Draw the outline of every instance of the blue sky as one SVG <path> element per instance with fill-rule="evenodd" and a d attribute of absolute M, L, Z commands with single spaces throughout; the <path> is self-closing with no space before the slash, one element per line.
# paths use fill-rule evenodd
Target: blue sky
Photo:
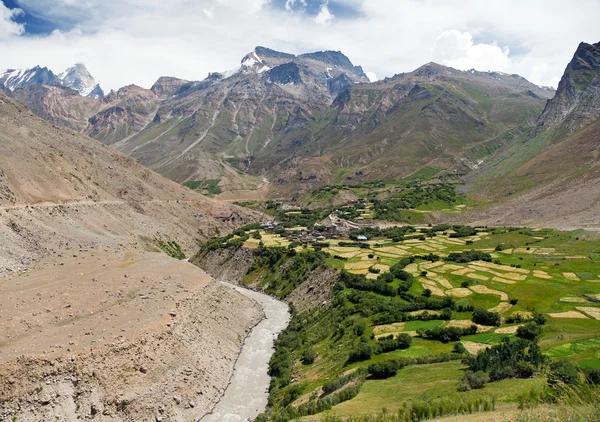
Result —
<path fill-rule="evenodd" d="M 258 45 L 297 54 L 317 50 L 342 50 L 356 65 L 361 65 L 372 78 L 381 78 L 412 70 L 431 61 L 461 69 L 493 70 L 519 74 L 540 85 L 556 85 L 580 41 L 600 42 L 600 26 L 596 23 L 600 12 L 600 0 L 584 0 L 568 3 L 560 0 L 375 0 L 33 0 L 0 0 L 0 68 L 21 68 L 42 65 L 59 72 L 76 62 L 83 62 L 105 89 L 115 89 L 133 83 L 149 88 L 162 74 L 193 80 L 203 79 L 209 72 L 226 70 L 238 66 L 242 57 Z"/>
<path fill-rule="evenodd" d="M 27 2 L 15 0 L 0 0 L 8 9 L 20 9 L 23 13 L 14 19 L 16 22 L 24 24 L 25 31 L 24 35 L 47 35 L 56 30 L 63 30 L 67 31 L 77 27 L 79 22 L 74 19 L 66 19 L 58 20 L 45 17 L 44 13 L 28 6 Z M 275 9 L 292 11 L 296 13 L 300 13 L 309 17 L 315 17 L 319 14 L 324 3 L 322 0 L 274 0 L 267 6 Z M 351 5 L 329 0 L 326 4 L 331 13 L 338 19 L 356 19 L 362 16 L 360 10 Z"/>
<path fill-rule="evenodd" d="M 57 25 L 53 23 L 37 17 L 29 13 L 25 10 L 21 8 L 15 0 L 2 0 L 5 6 L 11 9 L 19 8 L 24 11 L 22 15 L 18 16 L 14 19 L 16 22 L 24 24 L 26 33 L 35 35 L 44 34 L 50 34 L 53 30 L 58 29 Z"/>

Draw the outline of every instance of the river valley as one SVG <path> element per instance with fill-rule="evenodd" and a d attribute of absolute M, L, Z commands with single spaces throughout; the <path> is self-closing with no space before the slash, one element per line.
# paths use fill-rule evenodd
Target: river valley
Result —
<path fill-rule="evenodd" d="M 273 342 L 289 322 L 290 317 L 288 308 L 286 304 L 264 294 L 249 290 L 227 283 L 223 283 L 259 303 L 263 309 L 265 317 L 252 331 L 245 341 L 240 355 L 236 363 L 230 384 L 212 412 L 201 419 L 202 422 L 238 422 L 252 420 L 266 408 L 270 378 L 267 373 L 269 360 L 273 352 Z"/>

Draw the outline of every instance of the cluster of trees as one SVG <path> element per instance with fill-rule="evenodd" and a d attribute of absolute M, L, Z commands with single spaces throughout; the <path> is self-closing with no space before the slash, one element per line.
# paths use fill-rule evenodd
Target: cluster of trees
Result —
<path fill-rule="evenodd" d="M 464 328 L 456 327 L 438 327 L 431 329 L 424 330 L 422 329 L 417 330 L 417 335 L 430 339 L 434 339 L 442 342 L 447 343 L 451 341 L 458 341 L 463 336 L 472 335 L 477 333 L 477 325 L 473 325 Z"/>
<path fill-rule="evenodd" d="M 287 259 L 285 267 L 280 266 L 279 269 L 271 279 L 267 288 L 268 292 L 276 295 L 281 298 L 283 298 L 290 294 L 295 288 L 308 278 L 311 273 L 319 266 L 324 264 L 328 254 L 318 251 L 311 251 L 309 250 L 304 253 L 296 254 L 288 250 L 287 253 L 293 255 Z"/>
<path fill-rule="evenodd" d="M 264 413 L 256 417 L 255 422 L 285 422 L 306 416 L 312 415 L 326 411 L 341 403 L 352 399 L 358 395 L 362 382 L 346 388 L 334 394 L 329 395 L 323 398 L 319 398 L 311 400 L 301 405 L 297 408 L 290 404 L 288 404 L 283 408 L 276 409 L 268 416 Z"/>
<path fill-rule="evenodd" d="M 368 243 L 356 242 L 344 242 L 342 241 L 338 243 L 340 247 L 356 247 L 364 249 L 370 249 L 370 245 Z"/>
<path fill-rule="evenodd" d="M 463 263 L 467 263 L 475 261 L 481 261 L 492 262 L 492 257 L 489 253 L 475 250 L 470 250 L 472 251 L 453 252 L 448 255 L 445 259 L 445 261 L 450 262 Z"/>
<path fill-rule="evenodd" d="M 342 269 L 340 277 L 340 281 L 345 284 L 348 288 L 352 288 L 357 290 L 373 292 L 385 296 L 395 296 L 409 290 L 413 283 L 414 279 L 413 275 L 403 270 L 404 268 L 416 259 L 413 257 L 407 257 L 402 259 L 396 264 L 390 268 L 389 272 L 383 273 L 375 280 L 371 280 L 362 274 L 354 274 Z M 396 279 L 400 281 L 398 288 L 393 287 L 390 283 Z"/>
<path fill-rule="evenodd" d="M 369 280 L 362 274 L 354 274 L 342 269 L 340 276 L 340 281 L 343 282 L 346 287 L 363 291 L 370 291 L 385 296 L 397 296 L 397 289 L 385 281 L 382 277 L 383 275 L 374 280 Z"/>
<path fill-rule="evenodd" d="M 450 297 L 437 298 L 420 296 L 414 296 L 408 293 L 402 293 L 398 296 L 403 300 L 376 301 L 369 297 L 364 297 L 350 296 L 349 299 L 357 304 L 357 309 L 365 316 L 374 315 L 372 318 L 374 324 L 387 324 L 422 319 L 421 317 L 408 314 L 414 311 L 422 310 L 441 311 L 441 315 L 437 318 L 426 318 L 429 319 L 451 319 L 451 310 L 454 306 L 454 300 Z"/>
<path fill-rule="evenodd" d="M 357 240 L 358 236 L 364 236 L 369 239 L 380 238 L 390 238 L 394 242 L 399 242 L 403 240 L 407 234 L 416 232 L 415 228 L 411 226 L 393 226 L 395 227 L 384 228 L 382 229 L 378 227 L 370 227 L 353 230 L 349 232 L 349 237 L 354 240 Z"/>
<path fill-rule="evenodd" d="M 392 359 L 394 360 L 389 360 L 379 363 L 372 364 L 368 366 L 368 372 L 371 378 L 376 379 L 384 379 L 392 377 L 396 375 L 399 370 L 408 365 L 407 360 L 401 359 Z"/>
<path fill-rule="evenodd" d="M 456 193 L 454 187 L 450 185 L 437 185 L 435 186 L 417 186 L 413 188 L 394 195 L 388 199 L 374 201 L 374 209 L 376 217 L 379 219 L 394 221 L 401 221 L 401 210 L 415 209 L 421 206 L 430 204 L 436 202 L 442 202 L 449 205 L 455 203 L 456 199 Z"/>
<path fill-rule="evenodd" d="M 490 326 L 501 326 L 501 317 L 499 313 L 491 311 L 481 308 L 477 308 L 473 310 L 472 321 L 478 324 Z"/>
<path fill-rule="evenodd" d="M 460 225 L 461 226 L 453 226 L 454 233 L 452 233 L 448 236 L 451 238 L 462 238 L 476 235 L 477 231 L 473 227 Z"/>
<path fill-rule="evenodd" d="M 527 378 L 532 376 L 546 362 L 547 358 L 542 354 L 539 346 L 536 341 L 528 341 L 520 338 L 512 340 L 508 337 L 504 337 L 499 344 L 479 352 L 476 356 L 469 356 L 462 360 L 469 368 L 474 373 L 481 371 L 487 373 L 491 381 L 495 381 L 508 378 Z"/>
<path fill-rule="evenodd" d="M 370 344 L 363 340 L 350 352 L 347 363 L 350 363 L 368 360 L 374 355 L 390 352 L 396 350 L 409 348 L 413 338 L 407 334 L 401 333 L 397 337 L 391 336 L 380 339 L 376 344 Z"/>
<path fill-rule="evenodd" d="M 164 241 L 161 239 L 155 239 L 155 244 L 164 252 L 171 257 L 175 258 L 180 260 L 185 259 L 185 255 L 180 246 L 176 241 Z"/>

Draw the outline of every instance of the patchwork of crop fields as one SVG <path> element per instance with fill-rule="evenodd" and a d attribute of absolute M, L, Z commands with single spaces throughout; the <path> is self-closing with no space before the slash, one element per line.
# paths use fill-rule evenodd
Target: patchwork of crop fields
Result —
<path fill-rule="evenodd" d="M 463 336 L 460 340 L 469 353 L 475 353 L 500 342 L 506 336 L 515 336 L 518 328 L 525 324 L 511 321 L 529 320 L 538 313 L 548 317 L 538 341 L 544 354 L 551 358 L 564 358 L 578 363 L 581 367 L 600 368 L 600 240 L 581 233 L 569 233 L 547 230 L 478 228 L 475 235 L 462 238 L 451 237 L 454 231 L 439 232 L 434 236 L 424 235 L 428 228 L 416 226 L 416 233 L 409 233 L 399 243 L 385 238 L 368 239 L 361 248 L 347 239 L 333 239 L 320 242 L 323 251 L 328 253 L 327 265 L 355 274 L 361 274 L 374 281 L 403 258 L 417 256 L 422 257 L 404 268 L 415 280 L 408 292 L 414 296 L 451 297 L 456 304 L 497 312 L 502 318 L 500 326 L 477 325 L 477 334 Z M 391 335 L 407 334 L 414 338 L 410 348 L 374 356 L 364 364 L 381 362 L 391 358 L 416 357 L 450 352 L 452 345 L 422 338 L 417 331 L 448 327 L 466 328 L 473 325 L 470 312 L 453 311 L 450 320 L 435 319 L 436 311 L 415 311 L 415 315 L 428 314 L 428 319 L 384 324 L 371 323 L 366 332 L 376 341 Z M 386 381 L 368 380 L 357 397 L 333 408 L 331 414 L 342 416 L 378 413 L 385 402 L 389 410 L 394 410 L 390 403 L 401 403 L 409 399 L 428 399 L 432 389 L 419 390 L 424 383 L 420 379 L 409 396 L 405 395 L 406 386 L 412 385 L 410 375 L 406 372 Z M 436 398 L 456 393 L 455 382 L 461 376 L 460 363 L 454 362 L 420 367 L 419 371 L 428 368 L 431 385 L 436 385 Z M 500 402 L 512 402 L 516 395 L 542 383 L 541 379 L 529 380 L 508 380 L 497 383 L 484 394 L 496 394 Z M 285 237 L 270 232 L 260 231 L 261 239 L 249 238 L 245 247 L 256 248 L 260 241 L 266 246 L 289 247 L 291 242 Z M 324 360 L 308 367 L 298 367 L 300 379 L 316 379 L 330 373 L 335 368 Z M 493 261 L 451 262 L 445 259 L 449 254 L 472 250 L 489 253 Z M 320 354 L 327 355 L 331 344 L 327 341 L 314 348 Z M 309 245 L 294 246 L 298 254 L 313 248 Z M 423 258 L 430 254 L 438 255 L 441 259 L 434 262 Z M 481 392 L 462 393 L 462 397 L 476 397 Z M 386 398 L 376 397 L 385 390 Z"/>
<path fill-rule="evenodd" d="M 476 235 L 463 238 L 451 238 L 452 230 L 423 239 L 418 230 L 399 243 L 388 239 L 373 239 L 365 242 L 369 247 L 341 246 L 339 238 L 322 242 L 329 245 L 321 249 L 331 255 L 326 262 L 335 268 L 375 279 L 404 257 L 432 254 L 439 255 L 442 260 L 434 262 L 419 260 L 405 268 L 416 280 L 409 292 L 418 296 L 429 289 L 432 296 L 450 296 L 459 304 L 471 305 L 497 312 L 502 316 L 502 325 L 498 327 L 478 325 L 477 334 L 464 337 L 461 341 L 470 352 L 474 353 L 490 345 L 498 343 L 503 336 L 513 336 L 521 324 L 507 324 L 506 320 L 520 316 L 524 319 L 531 318 L 534 313 L 544 313 L 548 318 L 540 340 L 540 346 L 548 356 L 571 359 L 589 367 L 600 367 L 600 262 L 596 259 L 600 244 L 598 240 L 581 240 L 573 233 L 563 233 L 550 230 L 493 230 L 479 229 Z M 431 342 L 417 337 L 417 330 L 438 327 L 462 327 L 472 324 L 470 316 L 465 314 L 464 321 L 459 312 L 449 321 L 415 321 L 382 325 L 372 325 L 370 329 L 375 338 L 406 333 L 415 338 L 410 349 L 391 353 L 394 357 L 430 354 L 436 349 Z M 450 253 L 471 250 L 489 252 L 494 262 L 475 261 L 467 263 L 445 262 L 443 258 Z M 272 233 L 261 232 L 262 240 L 249 239 L 245 246 L 255 249 L 261 240 L 264 245 L 288 247 L 290 243 L 286 238 Z M 342 415 L 367 401 L 372 393 L 366 388 L 358 397 L 335 409 L 335 414 Z M 296 251 L 301 252 L 312 246 L 297 246 Z M 369 412 L 376 408 L 366 406 Z"/>

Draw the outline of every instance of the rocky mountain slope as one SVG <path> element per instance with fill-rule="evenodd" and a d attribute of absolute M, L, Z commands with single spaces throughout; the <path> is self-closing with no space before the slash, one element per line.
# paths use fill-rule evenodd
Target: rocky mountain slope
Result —
<path fill-rule="evenodd" d="M 205 81 L 191 83 L 162 77 L 151 90 L 163 97 L 153 121 L 139 133 L 115 145 L 121 151 L 135 158 L 143 164 L 179 182 L 222 178 L 222 184 L 233 186 L 245 179 L 241 172 L 247 172 L 256 156 L 271 154 L 270 144 L 285 134 L 290 140 L 303 129 L 303 122 L 313 111 L 328 108 L 339 89 L 368 80 L 361 68 L 355 66 L 341 52 L 323 52 L 296 56 L 258 47 L 243 58 L 239 67 L 222 73 L 212 73 Z M 260 171 L 250 172 L 256 176 L 263 176 Z M 169 90 L 163 89 L 168 81 Z"/>
<path fill-rule="evenodd" d="M 50 69 L 37 66 L 31 69 L 21 70 L 10 70 L 0 73 L 0 90 L 4 90 L 8 95 L 24 104 L 38 116 L 62 126 L 81 132 L 87 127 L 89 118 L 103 109 L 103 104 L 99 99 L 104 96 L 104 92 L 91 75 L 83 64 L 76 64 L 58 75 L 54 74 Z"/>
<path fill-rule="evenodd" d="M 279 178 L 283 190 L 300 188 L 302 183 L 356 182 L 407 176 L 425 167 L 433 169 L 439 176 L 464 174 L 477 167 L 496 151 L 505 147 L 532 127 L 546 100 L 554 94 L 552 90 L 541 88 L 516 75 L 473 71 L 465 72 L 430 63 L 410 73 L 401 74 L 376 83 L 353 86 L 338 95 L 332 104 L 312 125 L 317 129 L 306 135 L 303 145 L 304 151 L 286 159 L 281 156 L 277 171 L 284 176 Z"/>
<path fill-rule="evenodd" d="M 522 138 L 533 127 L 547 100 L 553 96 L 554 90 L 539 87 L 518 76 L 491 72 L 464 72 L 431 63 L 414 71 L 370 84 L 365 73 L 340 52 L 329 51 L 295 55 L 258 47 L 243 58 L 239 66 L 226 72 L 210 74 L 204 81 L 188 81 L 170 77 L 161 77 L 150 90 L 130 86 L 89 103 L 83 103 L 80 98 L 57 92 L 43 94 L 23 91 L 14 95 L 44 118 L 83 132 L 108 144 L 177 182 L 214 181 L 225 191 L 262 187 L 265 179 L 271 181 L 271 195 L 278 196 L 310 189 L 323 184 L 393 178 L 410 174 L 424 167 L 435 169 L 442 176 L 467 174 L 496 152 Z"/>
<path fill-rule="evenodd" d="M 471 195 L 484 200 L 503 201 L 498 205 L 479 215 L 484 222 L 499 221 L 517 224 L 541 224 L 567 228 L 580 227 L 600 227 L 600 203 L 599 199 L 600 173 L 600 43 L 594 44 L 581 43 L 567 67 L 560 83 L 555 97 L 549 101 L 530 135 L 494 157 L 486 166 L 469 178 L 467 186 L 471 189 Z"/>
<path fill-rule="evenodd" d="M 324 52 L 296 56 L 258 47 L 243 58 L 241 66 L 228 72 L 212 74 L 203 82 L 171 81 L 173 87 L 163 97 L 154 120 L 141 132 L 115 144 L 116 148 L 172 179 L 180 182 L 220 178 L 223 189 L 232 185 L 235 178 L 248 180 L 248 176 L 266 176 L 272 183 L 273 195 L 282 195 L 334 181 L 341 182 L 348 176 L 361 180 L 396 177 L 409 174 L 426 165 L 453 172 L 464 172 L 533 126 L 553 90 L 541 88 L 515 75 L 477 72 L 462 72 L 431 63 L 413 72 L 372 84 L 368 83 L 363 71 L 338 52 Z M 159 80 L 154 91 L 164 82 Z"/>
<path fill-rule="evenodd" d="M 538 133 L 542 131 L 561 127 L 563 133 L 571 134 L 593 122 L 600 116 L 600 42 L 595 44 L 581 43 L 577 49 L 572 60 L 568 65 L 558 87 L 556 95 L 547 105 L 537 124 L 539 128 Z"/>
<path fill-rule="evenodd" d="M 209 232 L 218 227 L 222 229 L 230 228 L 256 217 L 253 213 L 241 208 L 226 205 L 194 193 L 141 166 L 132 159 L 124 156 L 116 151 L 73 131 L 66 131 L 40 119 L 20 104 L 0 94 L 0 137 L 0 167 L 2 174 L 0 181 L 0 206 L 8 213 L 28 207 L 32 210 L 80 205 L 101 208 L 108 203 L 146 220 L 154 218 L 157 222 L 152 232 L 142 222 L 138 228 L 130 227 L 133 231 L 139 230 L 138 234 L 164 232 L 179 237 L 187 244 L 192 244 L 199 228 Z M 178 215 L 177 221 L 166 216 Z"/>
<path fill-rule="evenodd" d="M 60 128 L 33 115 L 26 107 L 0 93 L 0 237 L 4 240 L 0 246 L 0 293 L 7 302 L 0 312 L 3 323 L 0 333 L 0 420 L 38 421 L 43 420 L 194 420 L 207 412 L 224 391 L 245 334 L 262 317 L 259 308 L 251 301 L 218 284 L 191 264 L 172 258 L 160 250 L 182 250 L 176 255 L 195 252 L 198 240 L 261 219 L 258 214 L 203 197 L 141 166 L 135 160 L 76 132 Z"/>

